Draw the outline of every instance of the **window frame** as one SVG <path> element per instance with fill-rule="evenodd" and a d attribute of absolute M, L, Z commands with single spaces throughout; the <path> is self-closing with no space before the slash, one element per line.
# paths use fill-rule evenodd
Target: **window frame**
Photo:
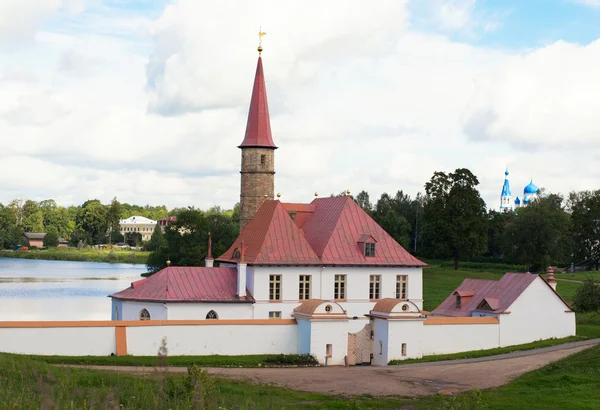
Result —
<path fill-rule="evenodd" d="M 299 275 L 298 288 L 299 296 L 298 300 L 303 301 L 311 299 L 311 291 L 312 275 Z"/>
<path fill-rule="evenodd" d="M 219 318 L 218 313 L 212 309 L 206 314 L 205 320 L 218 320 Z M 208 317 L 210 316 L 214 316 L 212 317 Z M 211 314 L 212 312 L 212 315 Z"/>
<path fill-rule="evenodd" d="M 458 309 L 461 309 L 462 307 L 462 297 L 460 295 L 456 295 L 455 307 Z"/>
<path fill-rule="evenodd" d="M 375 244 L 376 246 L 375 242 L 365 242 L 364 245 L 364 256 L 367 257 L 375 257 Z"/>
<path fill-rule="evenodd" d="M 396 299 L 401 300 L 408 300 L 408 275 L 396 275 Z"/>
<path fill-rule="evenodd" d="M 151 320 L 151 315 L 149 311 L 145 308 L 144 308 L 142 309 L 141 309 L 138 315 L 138 319 L 141 320 Z"/>
<path fill-rule="evenodd" d="M 269 302 L 281 302 L 282 298 L 282 274 L 273 274 L 269 276 Z"/>
<path fill-rule="evenodd" d="M 269 319 L 281 319 L 282 315 L 282 312 L 280 311 L 269 311 Z"/>
<path fill-rule="evenodd" d="M 347 274 L 334 274 L 334 300 L 342 301 L 346 301 L 346 292 Z"/>
<path fill-rule="evenodd" d="M 370 275 L 369 282 L 369 300 L 372 301 L 380 300 L 381 298 L 381 275 Z"/>

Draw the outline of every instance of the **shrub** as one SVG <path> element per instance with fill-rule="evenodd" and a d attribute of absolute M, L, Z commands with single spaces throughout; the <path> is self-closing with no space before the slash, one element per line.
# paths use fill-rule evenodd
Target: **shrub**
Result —
<path fill-rule="evenodd" d="M 585 281 L 577 290 L 573 301 L 577 311 L 580 312 L 600 312 L 600 282 L 591 278 Z"/>
<path fill-rule="evenodd" d="M 314 355 L 310 354 L 280 354 L 275 356 L 265 359 L 265 363 L 269 364 L 282 365 L 317 365 L 318 361 Z"/>

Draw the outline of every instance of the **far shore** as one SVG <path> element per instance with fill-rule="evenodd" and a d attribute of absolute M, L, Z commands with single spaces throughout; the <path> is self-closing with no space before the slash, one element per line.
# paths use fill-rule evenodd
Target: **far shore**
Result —
<path fill-rule="evenodd" d="M 135 250 L 111 249 L 88 249 L 66 248 L 52 248 L 50 249 L 18 251 L 8 250 L 0 250 L 0 257 L 28 259 L 89 262 L 123 263 L 136 264 L 146 264 L 149 252 Z"/>

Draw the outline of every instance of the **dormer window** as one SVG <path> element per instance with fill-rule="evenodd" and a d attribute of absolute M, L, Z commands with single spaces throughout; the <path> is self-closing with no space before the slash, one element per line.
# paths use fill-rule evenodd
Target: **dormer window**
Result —
<path fill-rule="evenodd" d="M 374 257 L 375 255 L 375 243 L 368 242 L 366 243 L 365 244 L 364 253 L 365 257 Z"/>
<path fill-rule="evenodd" d="M 462 297 L 460 295 L 456 295 L 456 308 L 458 309 L 462 308 Z"/>
<path fill-rule="evenodd" d="M 377 240 L 370 234 L 361 234 L 357 241 L 359 247 L 363 252 L 364 257 L 375 257 L 375 247 Z"/>
<path fill-rule="evenodd" d="M 288 214 L 293 221 L 296 222 L 297 213 L 295 212 L 288 212 Z"/>
<path fill-rule="evenodd" d="M 241 256 L 240 251 L 237 247 L 233 252 L 233 258 L 235 259 L 239 259 Z"/>

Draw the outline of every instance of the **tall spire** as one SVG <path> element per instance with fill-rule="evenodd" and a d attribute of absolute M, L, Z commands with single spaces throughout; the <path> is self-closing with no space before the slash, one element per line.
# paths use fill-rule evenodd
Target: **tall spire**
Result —
<path fill-rule="evenodd" d="M 505 178 L 501 194 L 501 198 L 500 210 L 505 211 L 512 210 L 513 205 L 512 200 L 512 196 L 511 192 L 510 185 L 508 178 L 509 172 L 507 167 L 505 173 Z"/>
<path fill-rule="evenodd" d="M 259 54 L 255 76 L 246 129 L 244 140 L 238 148 L 251 147 L 271 148 L 275 149 L 277 148 L 272 139 L 266 89 L 261 55 L 262 51 L 262 36 L 267 33 L 259 31 L 259 44 L 258 48 Z"/>

